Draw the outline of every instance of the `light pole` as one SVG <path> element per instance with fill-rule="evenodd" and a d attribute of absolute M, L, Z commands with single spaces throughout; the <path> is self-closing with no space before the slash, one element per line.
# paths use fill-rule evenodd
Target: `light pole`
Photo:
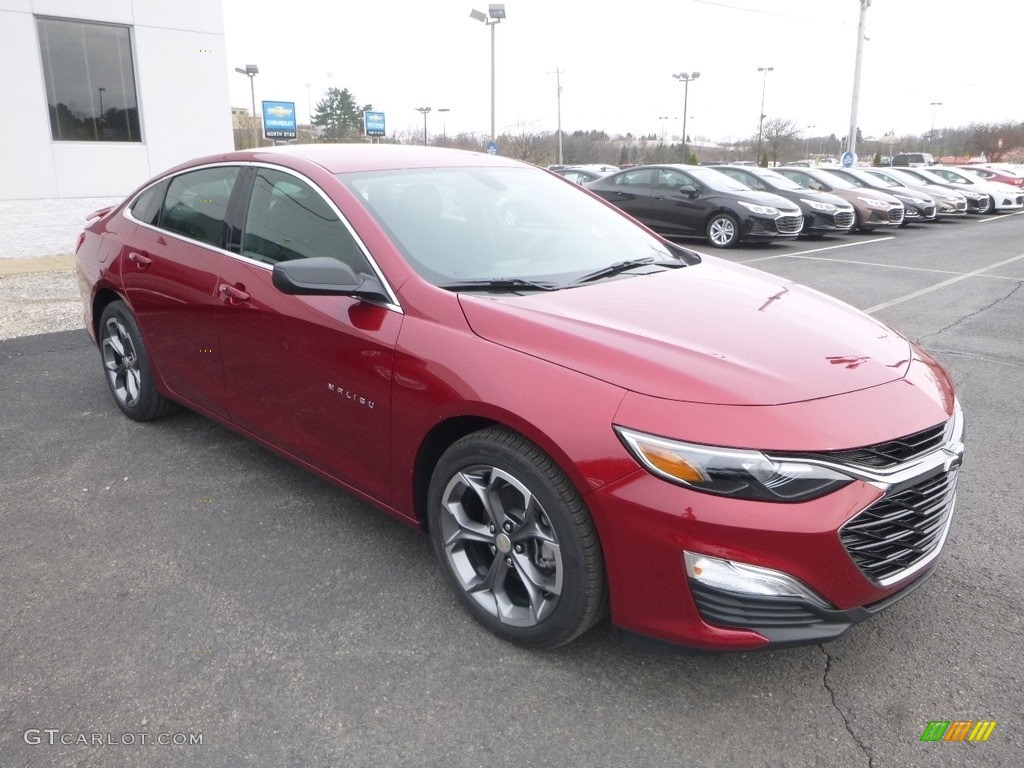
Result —
<path fill-rule="evenodd" d="M 245 68 L 235 68 L 236 72 L 248 76 L 250 80 L 251 95 L 252 101 L 252 114 L 251 131 L 253 142 L 253 148 L 257 147 L 256 130 L 256 114 L 254 84 L 254 76 L 260 72 L 257 65 L 246 64 Z"/>
<path fill-rule="evenodd" d="M 761 104 L 760 108 L 757 153 L 756 163 L 760 164 L 762 155 L 763 122 L 765 117 L 764 110 L 764 106 L 766 86 L 767 74 L 775 69 L 772 67 L 758 67 L 757 71 L 763 73 L 763 80 Z"/>
<path fill-rule="evenodd" d="M 684 83 L 684 108 L 682 134 L 682 160 L 683 164 L 688 164 L 687 143 L 687 133 L 688 89 L 690 82 L 700 77 L 700 71 L 689 73 L 682 73 L 674 74 L 673 77 Z"/>
<path fill-rule="evenodd" d="M 431 107 L 417 107 L 416 111 L 420 112 L 423 116 L 423 122 L 424 126 L 423 133 L 423 145 L 427 147 L 427 114 L 431 112 Z"/>
<path fill-rule="evenodd" d="M 443 146 L 447 147 L 446 124 L 446 116 L 443 120 L 442 143 Z M 438 108 L 437 111 L 439 113 L 447 113 L 451 111 L 450 108 Z"/>
<path fill-rule="evenodd" d="M 666 126 L 665 123 L 669 118 L 669 116 L 659 116 L 658 119 L 661 123 L 661 143 L 664 144 L 665 134 L 665 130 Z"/>
<path fill-rule="evenodd" d="M 810 153 L 809 149 L 810 135 L 808 134 L 805 138 L 805 156 L 809 156 Z M 809 131 L 817 126 L 815 125 L 805 125 L 805 131 Z"/>
<path fill-rule="evenodd" d="M 482 22 L 490 28 L 491 32 L 491 110 L 490 116 L 491 124 L 490 136 L 492 141 L 496 138 L 495 125 L 495 26 L 507 17 L 504 4 L 489 4 L 488 14 L 473 9 L 470 14 L 471 18 Z"/>
<path fill-rule="evenodd" d="M 932 148 L 934 140 L 934 136 L 936 116 L 937 107 L 944 104 L 941 102 L 929 102 L 932 109 L 932 115 L 931 128 L 929 134 L 929 148 Z"/>

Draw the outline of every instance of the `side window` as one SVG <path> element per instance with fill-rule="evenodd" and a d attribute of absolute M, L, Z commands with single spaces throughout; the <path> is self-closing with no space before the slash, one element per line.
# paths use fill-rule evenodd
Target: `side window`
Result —
<path fill-rule="evenodd" d="M 131 205 L 130 209 L 132 217 L 138 221 L 149 224 L 155 224 L 160 213 L 167 187 L 166 181 L 152 186 L 140 194 Z"/>
<path fill-rule="evenodd" d="M 323 197 L 307 183 L 292 175 L 271 169 L 261 168 L 256 175 L 247 211 L 242 254 L 268 264 L 303 258 L 330 257 L 345 262 L 357 273 L 366 273 L 370 271 L 369 265 L 352 235 Z"/>
<path fill-rule="evenodd" d="M 677 192 L 681 188 L 688 185 L 695 185 L 694 180 L 687 175 L 673 170 L 662 169 L 659 173 L 658 186 L 666 188 Z"/>
<path fill-rule="evenodd" d="M 614 178 L 613 182 L 616 186 L 627 187 L 650 187 L 653 183 L 653 169 L 641 169 L 641 170 L 626 172 Z"/>
<path fill-rule="evenodd" d="M 169 184 L 159 219 L 159 226 L 170 231 L 216 247 L 223 247 L 225 215 L 232 190 L 239 171 L 238 166 L 222 166 L 184 173 L 172 179 Z"/>

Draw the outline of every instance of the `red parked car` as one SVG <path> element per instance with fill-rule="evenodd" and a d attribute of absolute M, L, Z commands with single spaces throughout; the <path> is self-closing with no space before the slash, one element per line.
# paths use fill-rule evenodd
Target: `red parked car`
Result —
<path fill-rule="evenodd" d="M 740 650 L 818 642 L 834 637 L 917 588 L 936 566 L 952 519 L 964 423 L 947 373 L 922 350 L 872 317 L 798 284 L 674 246 L 579 186 L 529 165 L 480 153 L 395 146 L 309 145 L 208 156 L 164 173 L 97 217 L 78 238 L 77 262 L 86 320 L 116 405 L 130 418 L 146 422 L 182 404 L 260 443 L 429 534 L 446 580 L 467 611 L 500 637 L 547 648 L 577 637 L 606 615 L 626 629 L 702 648 Z"/>

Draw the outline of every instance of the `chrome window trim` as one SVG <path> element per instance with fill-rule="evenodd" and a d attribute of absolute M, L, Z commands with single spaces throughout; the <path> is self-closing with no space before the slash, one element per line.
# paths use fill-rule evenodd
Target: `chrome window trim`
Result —
<path fill-rule="evenodd" d="M 162 176 L 141 189 L 124 204 L 124 216 L 137 225 L 191 244 L 199 246 L 249 265 L 259 267 L 272 272 L 273 266 L 241 254 L 233 252 L 135 219 L 131 214 L 131 207 L 140 196 L 155 185 L 190 172 L 219 167 L 243 167 L 266 168 L 291 175 L 302 180 L 321 196 L 338 218 L 355 242 L 384 288 L 388 295 L 390 301 L 361 300 L 390 310 L 400 314 L 405 314 L 396 294 L 364 243 L 338 208 L 317 184 L 302 173 L 286 167 L 260 161 L 221 161 L 194 166 L 175 173 Z"/>

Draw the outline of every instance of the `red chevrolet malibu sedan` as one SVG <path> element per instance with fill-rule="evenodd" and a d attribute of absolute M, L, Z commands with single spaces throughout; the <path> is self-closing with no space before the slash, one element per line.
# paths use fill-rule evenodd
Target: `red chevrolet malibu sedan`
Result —
<path fill-rule="evenodd" d="M 700 648 L 740 650 L 826 641 L 916 589 L 935 568 L 951 525 L 964 423 L 948 373 L 924 352 L 880 322 L 827 296 L 773 276 L 686 250 L 659 237 L 601 199 L 550 172 L 487 154 L 402 146 L 316 145 L 223 154 L 183 164 L 147 182 L 118 206 L 99 212 L 78 240 L 77 265 L 87 322 L 116 405 L 130 418 L 146 422 L 182 405 L 240 433 L 428 533 L 448 584 L 467 611 L 498 636 L 527 645 L 552 648 L 576 638 L 606 615 L 624 629 Z"/>

